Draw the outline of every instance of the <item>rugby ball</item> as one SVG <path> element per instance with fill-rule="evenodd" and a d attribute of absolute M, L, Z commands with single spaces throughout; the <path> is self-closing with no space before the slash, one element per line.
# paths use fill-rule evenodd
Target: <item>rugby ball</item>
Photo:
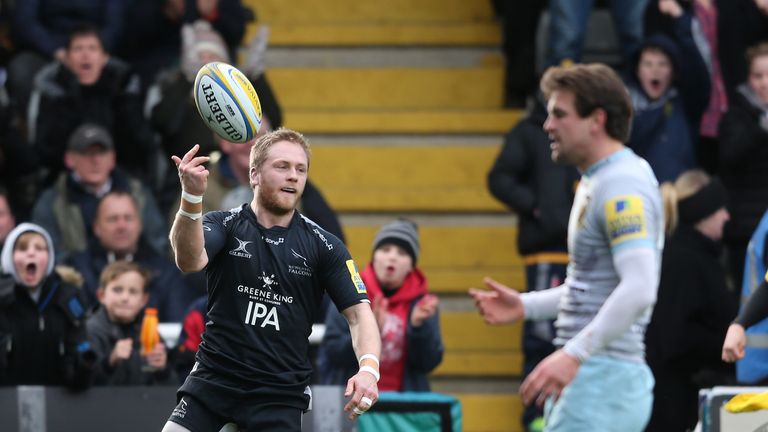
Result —
<path fill-rule="evenodd" d="M 194 98 L 197 109 L 205 124 L 214 132 L 225 140 L 235 143 L 244 143 L 253 139 L 259 131 L 262 121 L 262 111 L 258 96 L 252 85 L 245 75 L 236 68 L 223 62 L 212 62 L 203 66 L 197 73 L 194 85 Z"/>

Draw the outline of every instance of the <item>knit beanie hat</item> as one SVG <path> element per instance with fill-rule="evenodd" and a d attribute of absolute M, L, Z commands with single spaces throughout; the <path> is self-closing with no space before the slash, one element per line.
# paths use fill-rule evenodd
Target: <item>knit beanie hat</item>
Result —
<path fill-rule="evenodd" d="M 199 20 L 193 23 L 194 37 L 194 49 L 198 56 L 199 56 L 202 51 L 208 51 L 213 53 L 223 61 L 228 63 L 229 59 L 228 49 L 225 42 L 218 32 L 206 21 Z"/>
<path fill-rule="evenodd" d="M 418 226 L 413 222 L 404 218 L 400 218 L 392 222 L 383 226 L 378 232 L 375 237 L 373 250 L 376 250 L 385 244 L 394 244 L 403 248 L 412 258 L 415 267 L 420 253 L 420 247 L 418 230 Z"/>
<path fill-rule="evenodd" d="M 181 69 L 188 81 L 193 82 L 199 69 L 203 66 L 203 62 L 201 58 L 201 52 L 207 51 L 215 54 L 219 61 L 229 62 L 229 56 L 226 44 L 223 39 L 211 25 L 206 21 L 202 20 L 198 20 L 193 23 L 188 23 L 182 26 L 181 32 L 182 40 L 182 48 Z"/>

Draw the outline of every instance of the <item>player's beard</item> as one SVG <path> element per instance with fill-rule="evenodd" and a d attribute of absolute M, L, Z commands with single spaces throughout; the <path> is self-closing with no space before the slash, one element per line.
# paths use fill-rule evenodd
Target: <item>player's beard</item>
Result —
<path fill-rule="evenodd" d="M 290 203 L 286 203 L 285 200 L 281 200 L 279 196 L 280 190 L 273 190 L 267 191 L 262 189 L 257 197 L 257 201 L 260 207 L 275 215 L 281 216 L 288 214 L 296 208 L 300 196 L 297 192 L 295 199 Z"/>

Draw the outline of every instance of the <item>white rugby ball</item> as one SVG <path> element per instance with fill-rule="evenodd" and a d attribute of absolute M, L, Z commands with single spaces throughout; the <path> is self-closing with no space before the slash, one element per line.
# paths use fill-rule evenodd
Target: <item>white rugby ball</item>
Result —
<path fill-rule="evenodd" d="M 225 140 L 235 143 L 244 143 L 253 139 L 259 131 L 262 121 L 262 111 L 258 96 L 249 80 L 236 68 L 228 64 L 220 62 L 212 62 L 205 65 L 198 71 L 194 85 L 194 98 L 197 109 L 203 120 L 210 129 Z"/>

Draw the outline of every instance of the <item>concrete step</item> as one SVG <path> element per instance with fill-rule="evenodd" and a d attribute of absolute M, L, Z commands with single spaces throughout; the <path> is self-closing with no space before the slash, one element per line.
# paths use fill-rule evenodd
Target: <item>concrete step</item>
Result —
<path fill-rule="evenodd" d="M 500 108 L 503 102 L 503 69 L 498 67 L 453 68 L 273 68 L 268 71 L 267 76 L 285 111 L 298 110 L 402 110 L 485 109 L 490 110 Z"/>
<path fill-rule="evenodd" d="M 311 178 L 319 186 L 330 203 L 337 211 L 348 212 L 364 211 L 371 212 L 467 212 L 471 211 L 490 212 L 506 212 L 505 208 L 489 194 L 486 183 L 486 176 L 499 150 L 499 145 L 454 145 L 448 146 L 424 145 L 413 139 L 411 146 L 389 145 L 315 145 L 312 151 Z"/>
<path fill-rule="evenodd" d="M 523 112 L 519 110 L 487 109 L 465 110 L 454 110 L 448 108 L 441 110 L 372 110 L 368 111 L 354 110 L 349 111 L 309 110 L 286 110 L 284 125 L 309 135 L 316 134 L 368 134 L 373 135 L 402 134 L 488 134 L 500 135 L 512 128 L 522 116 Z"/>
<path fill-rule="evenodd" d="M 489 20 L 488 22 L 464 22 L 414 23 L 410 22 L 384 23 L 379 22 L 321 23 L 305 23 L 275 22 L 270 24 L 270 46 L 275 47 L 317 47 L 396 46 L 400 47 L 419 46 L 499 46 L 501 37 L 498 24 Z M 244 40 L 249 41 L 259 27 L 254 23 L 248 27 Z"/>
<path fill-rule="evenodd" d="M 376 67 L 381 68 L 405 67 L 418 68 L 466 68 L 486 66 L 491 67 L 503 67 L 504 61 L 501 53 L 497 47 L 459 47 L 455 46 L 441 47 L 391 47 L 371 46 L 349 47 L 274 47 L 270 46 L 265 55 L 265 62 L 269 72 L 270 68 L 292 67 L 301 68 L 305 67 L 318 68 L 328 67 L 333 68 L 345 67 L 356 68 Z M 239 55 L 246 56 L 248 51 L 242 48 Z"/>
<path fill-rule="evenodd" d="M 490 1 L 443 0 L 368 0 L 364 1 L 354 0 L 292 0 L 289 4 L 283 0 L 244 0 L 243 4 L 253 9 L 257 16 L 258 21 L 269 24 L 278 23 L 307 24 L 330 23 L 418 23 L 422 24 L 452 22 L 488 22 L 494 18 Z"/>

